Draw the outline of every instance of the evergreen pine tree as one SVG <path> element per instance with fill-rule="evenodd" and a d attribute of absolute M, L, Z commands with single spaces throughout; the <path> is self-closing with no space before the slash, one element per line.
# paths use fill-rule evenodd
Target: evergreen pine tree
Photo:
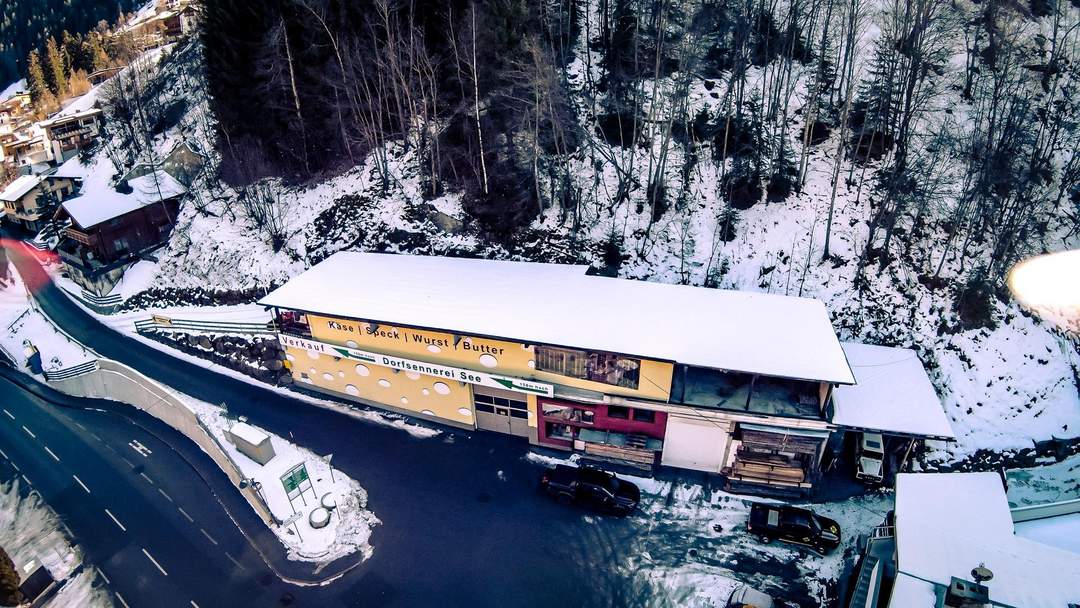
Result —
<path fill-rule="evenodd" d="M 46 109 L 55 104 L 55 98 L 50 90 L 45 78 L 44 72 L 38 51 L 34 50 L 30 54 L 28 58 L 27 81 L 27 89 L 30 94 L 32 103 L 39 109 Z"/>
<path fill-rule="evenodd" d="M 67 73 L 63 56 L 54 37 L 50 37 L 46 46 L 46 78 L 51 91 L 58 97 L 63 97 L 67 92 Z"/>
<path fill-rule="evenodd" d="M 102 42 L 102 36 L 96 31 L 90 34 L 86 39 L 85 43 L 87 47 L 88 62 L 87 71 L 91 73 L 108 67 L 110 62 L 109 57 Z"/>

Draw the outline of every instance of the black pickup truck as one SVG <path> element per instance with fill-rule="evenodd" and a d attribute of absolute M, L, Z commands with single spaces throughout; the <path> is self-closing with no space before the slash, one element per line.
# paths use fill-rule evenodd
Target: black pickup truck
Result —
<path fill-rule="evenodd" d="M 768 543 L 775 539 L 809 547 L 822 554 L 830 552 L 840 546 L 841 532 L 838 523 L 833 520 L 817 515 L 809 510 L 785 505 L 768 505 L 753 502 L 746 528 L 750 534 L 755 535 L 764 543 Z"/>
<path fill-rule="evenodd" d="M 617 478 L 614 474 L 595 468 L 558 465 L 544 473 L 541 479 L 541 487 L 561 504 L 577 504 L 596 511 L 621 515 L 628 515 L 636 509 L 640 499 L 640 489 L 631 482 Z"/>

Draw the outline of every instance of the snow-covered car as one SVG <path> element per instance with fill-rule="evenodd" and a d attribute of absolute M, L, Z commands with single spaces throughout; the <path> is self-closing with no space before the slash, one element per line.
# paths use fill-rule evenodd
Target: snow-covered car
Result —
<path fill-rule="evenodd" d="M 768 595 L 760 591 L 746 586 L 742 586 L 733 591 L 726 604 L 726 608 L 779 608 L 779 605 Z"/>
<path fill-rule="evenodd" d="M 882 435 L 877 433 L 862 433 L 858 446 L 857 453 L 856 478 L 861 481 L 868 483 L 880 483 L 883 479 L 884 452 Z"/>

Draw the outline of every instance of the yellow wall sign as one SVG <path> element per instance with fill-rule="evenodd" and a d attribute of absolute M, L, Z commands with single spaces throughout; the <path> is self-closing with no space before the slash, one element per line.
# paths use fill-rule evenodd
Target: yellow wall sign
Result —
<path fill-rule="evenodd" d="M 546 384 L 555 384 L 616 395 L 640 397 L 664 401 L 668 400 L 673 372 L 673 363 L 640 359 L 640 383 L 636 388 L 621 386 L 562 375 L 537 368 L 535 345 L 507 340 L 479 337 L 425 329 L 415 329 L 387 324 L 329 317 L 307 314 L 313 339 L 331 344 L 374 351 L 412 360 L 431 360 L 457 368 L 471 369 L 516 378 L 531 378 Z"/>
<path fill-rule="evenodd" d="M 156 315 L 152 315 L 152 319 L 155 324 L 159 326 L 168 327 L 172 326 L 172 318 L 162 315 L 154 314 Z"/>
<path fill-rule="evenodd" d="M 554 394 L 552 385 L 529 380 L 425 362 L 305 339 L 279 333 L 279 340 L 284 347 L 290 347 L 363 362 L 404 371 L 522 393 L 550 397 Z"/>

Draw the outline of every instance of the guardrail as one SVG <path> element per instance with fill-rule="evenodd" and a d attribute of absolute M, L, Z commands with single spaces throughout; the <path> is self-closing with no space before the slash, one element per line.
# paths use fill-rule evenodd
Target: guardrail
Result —
<path fill-rule="evenodd" d="M 55 381 L 68 379 L 94 372 L 99 369 L 98 360 L 92 360 L 82 364 L 59 370 L 46 370 L 42 373 L 48 381 Z"/>
<path fill-rule="evenodd" d="M 11 322 L 7 328 L 7 332 L 11 332 L 13 327 L 21 320 L 30 313 L 31 309 L 32 308 L 28 308 L 23 312 Z"/>
<path fill-rule="evenodd" d="M 264 334 L 275 334 L 279 331 L 275 322 L 269 321 L 264 323 L 242 322 L 208 321 L 185 319 L 179 319 L 158 315 L 148 318 L 134 321 L 136 330 L 140 333 L 151 330 L 176 330 L 192 332 L 215 333 Z"/>
<path fill-rule="evenodd" d="M 17 368 L 19 367 L 19 360 L 12 354 L 0 343 L 0 357 L 1 357 L 7 360 L 14 366 Z"/>
<path fill-rule="evenodd" d="M 1023 506 L 1010 509 L 1014 523 L 1018 523 L 1066 515 L 1070 515 L 1080 513 L 1080 499 L 1073 499 L 1063 501 Z"/>
<path fill-rule="evenodd" d="M 879 525 L 872 530 L 870 537 L 872 540 L 876 539 L 895 538 L 895 528 L 891 525 Z"/>
<path fill-rule="evenodd" d="M 98 296 L 83 289 L 81 292 L 80 297 L 89 303 L 104 307 L 120 305 L 123 301 L 123 297 L 119 294 L 111 294 L 104 296 Z"/>

